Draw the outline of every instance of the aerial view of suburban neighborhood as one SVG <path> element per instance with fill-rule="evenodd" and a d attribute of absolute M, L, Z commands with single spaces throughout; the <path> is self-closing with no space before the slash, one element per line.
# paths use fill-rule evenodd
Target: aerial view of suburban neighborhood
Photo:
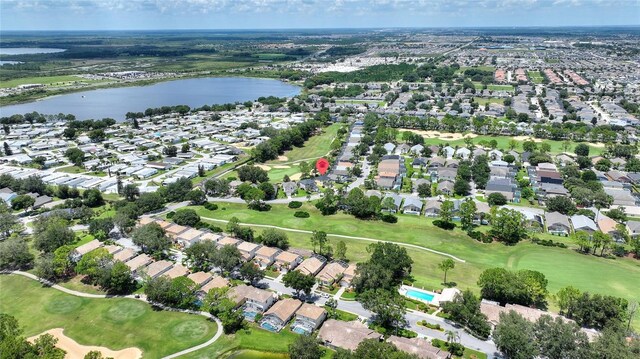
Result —
<path fill-rule="evenodd" d="M 217 358 L 240 359 L 640 359 L 640 3 L 636 0 L 510 1 L 306 0 L 135 0 L 0 0 L 0 359 L 194 359 Z"/>

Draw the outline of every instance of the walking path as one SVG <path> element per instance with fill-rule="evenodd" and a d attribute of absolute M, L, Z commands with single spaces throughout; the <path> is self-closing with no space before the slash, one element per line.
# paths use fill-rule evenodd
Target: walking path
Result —
<path fill-rule="evenodd" d="M 403 246 L 416 249 L 422 250 L 443 256 L 445 256 L 462 263 L 466 262 L 465 260 L 455 256 L 451 254 L 428 248 L 412 244 L 398 242 L 388 241 L 372 238 L 352 236 L 328 233 L 327 232 L 327 236 L 331 236 L 341 238 L 352 239 L 373 242 L 383 242 L 394 243 Z M 240 223 L 238 224 L 251 226 L 255 227 L 279 229 L 285 231 L 309 234 L 313 233 L 313 231 L 288 228 L 270 225 L 247 223 Z M 212 221 L 217 222 L 228 223 L 228 220 L 224 220 L 207 217 L 200 217 L 203 219 Z"/>
<path fill-rule="evenodd" d="M 44 279 L 40 278 L 33 274 L 21 271 L 13 271 L 9 272 L 4 272 L 23 276 L 40 282 L 50 287 L 68 294 L 80 297 L 96 299 L 115 298 L 113 297 L 126 298 L 138 300 L 160 307 L 165 310 L 176 311 L 191 314 L 196 314 L 206 317 L 215 321 L 217 325 L 217 331 L 213 337 L 207 341 L 201 344 L 195 346 L 167 356 L 161 359 L 170 359 L 194 352 L 210 345 L 217 341 L 223 333 L 223 327 L 221 321 L 207 312 L 187 310 L 181 310 L 173 308 L 169 308 L 158 304 L 149 302 L 143 294 L 138 296 L 132 295 L 117 296 L 111 295 L 91 294 L 73 290 L 61 286 Z"/>

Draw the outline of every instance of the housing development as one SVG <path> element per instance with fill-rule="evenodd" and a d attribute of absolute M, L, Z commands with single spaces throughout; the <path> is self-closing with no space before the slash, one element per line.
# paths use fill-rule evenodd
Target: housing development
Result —
<path fill-rule="evenodd" d="M 199 31 L 54 34 L 3 31 L 0 51 L 0 271 L 0 358 L 532 358 L 640 358 L 640 108 L 640 33 L 635 26 L 596 28 L 296 30 L 284 31 Z"/>

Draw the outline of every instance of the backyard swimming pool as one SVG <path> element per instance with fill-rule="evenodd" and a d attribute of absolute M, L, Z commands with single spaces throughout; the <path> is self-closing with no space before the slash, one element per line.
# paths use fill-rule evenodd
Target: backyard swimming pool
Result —
<path fill-rule="evenodd" d="M 412 290 L 410 289 L 406 291 L 406 296 L 416 299 L 428 302 L 432 302 L 433 298 L 434 300 L 434 295 L 422 291 Z"/>
<path fill-rule="evenodd" d="M 270 323 L 266 321 L 260 324 L 261 327 L 265 329 L 273 332 L 277 332 L 278 330 L 277 328 Z"/>

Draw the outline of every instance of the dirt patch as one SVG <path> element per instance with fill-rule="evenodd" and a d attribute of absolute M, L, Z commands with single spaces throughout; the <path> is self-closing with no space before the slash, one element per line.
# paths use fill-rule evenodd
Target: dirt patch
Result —
<path fill-rule="evenodd" d="M 288 157 L 286 156 L 278 156 L 277 160 L 280 161 L 288 161 Z"/>
<path fill-rule="evenodd" d="M 286 165 L 274 165 L 273 168 L 278 169 L 286 169 L 291 168 L 290 166 Z"/>
<path fill-rule="evenodd" d="M 529 136 L 517 136 L 513 137 L 513 139 L 519 142 L 529 141 L 533 141 L 538 143 L 543 142 L 543 140 L 538 138 L 534 138 Z"/>
<path fill-rule="evenodd" d="M 301 179 L 301 177 L 302 173 L 297 173 L 295 174 L 294 174 L 290 176 L 289 177 L 291 181 L 296 181 Z"/>
<path fill-rule="evenodd" d="M 110 357 L 116 359 L 137 359 L 142 358 L 142 351 L 139 349 L 134 347 L 116 351 L 104 347 L 94 346 L 87 346 L 78 344 L 76 341 L 63 334 L 63 328 L 55 328 L 44 332 L 38 335 L 27 339 L 32 342 L 41 335 L 45 334 L 49 334 L 58 339 L 56 346 L 66 351 L 65 359 L 83 359 L 88 352 L 93 351 L 100 351 L 104 357 Z"/>
<path fill-rule="evenodd" d="M 271 170 L 271 167 L 266 165 L 255 165 L 255 166 L 264 170 L 267 171 Z"/>

